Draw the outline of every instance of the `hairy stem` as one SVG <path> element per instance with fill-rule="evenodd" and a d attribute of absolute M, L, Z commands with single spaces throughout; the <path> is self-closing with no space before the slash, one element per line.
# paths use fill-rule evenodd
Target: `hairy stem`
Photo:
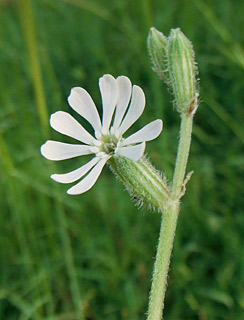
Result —
<path fill-rule="evenodd" d="M 183 113 L 181 117 L 181 122 L 180 137 L 175 168 L 172 187 L 170 196 L 162 212 L 162 220 L 157 252 L 154 267 L 151 291 L 149 301 L 148 315 L 147 320 L 162 320 L 164 301 L 167 284 L 167 280 L 171 255 L 179 211 L 180 201 L 182 194 L 184 179 L 191 141 L 192 123 L 193 114 Z"/>

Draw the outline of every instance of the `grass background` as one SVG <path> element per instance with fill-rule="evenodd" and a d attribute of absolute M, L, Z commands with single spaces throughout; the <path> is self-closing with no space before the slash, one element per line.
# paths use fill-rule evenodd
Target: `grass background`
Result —
<path fill-rule="evenodd" d="M 202 102 L 196 115 L 188 170 L 195 170 L 183 200 L 172 259 L 165 309 L 165 320 L 242 320 L 244 312 L 244 199 L 243 195 L 244 137 L 244 36 L 244 2 L 240 0 L 205 1 L 175 0 L 36 0 L 0 1 L 0 244 L 0 319 L 40 319 L 61 320 L 83 319 L 130 320 L 145 319 L 150 281 L 160 224 L 160 215 L 135 208 L 122 186 L 106 168 L 95 186 L 86 194 L 74 197 L 66 195 L 67 186 L 58 184 L 48 179 L 51 173 L 68 171 L 79 166 L 80 158 L 55 164 L 40 157 L 39 146 L 48 138 L 63 140 L 60 135 L 49 129 L 48 116 L 58 110 L 70 111 L 66 99 L 72 86 L 82 86 L 90 92 L 97 105 L 101 106 L 97 82 L 99 77 L 108 72 L 116 76 L 124 74 L 145 90 L 147 106 L 135 129 L 156 118 L 164 119 L 164 131 L 160 137 L 147 145 L 147 152 L 156 167 L 165 171 L 168 178 L 172 177 L 178 139 L 179 115 L 172 110 L 170 94 L 151 69 L 146 46 L 146 38 L 151 25 L 168 35 L 170 28 L 179 27 L 193 42 L 199 67 Z"/>

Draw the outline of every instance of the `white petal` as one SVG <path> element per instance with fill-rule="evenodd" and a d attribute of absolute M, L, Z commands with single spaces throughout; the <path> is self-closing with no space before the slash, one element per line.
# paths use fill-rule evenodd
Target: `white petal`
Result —
<path fill-rule="evenodd" d="M 118 98 L 118 85 L 115 79 L 110 75 L 106 74 L 101 78 L 99 80 L 99 85 L 101 93 L 103 106 L 103 111 L 102 130 L 105 135 L 108 131 L 114 111 Z"/>
<path fill-rule="evenodd" d="M 145 96 L 143 90 L 138 86 L 134 85 L 133 88 L 132 95 L 132 99 L 127 113 L 119 129 L 120 135 L 121 135 L 130 128 L 133 123 L 140 117 L 144 109 L 145 105 Z"/>
<path fill-rule="evenodd" d="M 56 181 L 60 183 L 71 183 L 79 179 L 87 173 L 91 168 L 95 166 L 95 164 L 101 159 L 98 157 L 96 157 L 84 165 L 77 169 L 71 172 L 63 174 L 55 174 L 51 175 L 51 178 Z"/>
<path fill-rule="evenodd" d="M 153 121 L 145 126 L 141 129 L 124 140 L 122 142 L 120 145 L 121 146 L 125 146 L 131 144 L 137 143 L 145 141 L 149 141 L 155 139 L 161 132 L 163 127 L 163 123 L 162 120 L 158 119 L 154 121 Z"/>
<path fill-rule="evenodd" d="M 104 166 L 109 158 L 110 157 L 106 157 L 106 158 L 100 160 L 95 166 L 84 179 L 74 186 L 70 188 L 67 192 L 68 194 L 75 195 L 83 193 L 87 191 L 94 185 L 98 178 Z"/>
<path fill-rule="evenodd" d="M 124 147 L 118 148 L 116 151 L 116 155 L 118 155 L 126 157 L 134 161 L 138 161 L 142 156 L 144 152 L 145 148 L 145 142 L 142 143 L 134 146 Z"/>
<path fill-rule="evenodd" d="M 53 129 L 65 135 L 69 136 L 82 142 L 87 144 L 94 145 L 98 145 L 99 143 L 96 139 L 87 132 L 71 115 L 67 113 L 62 111 L 59 111 L 51 115 L 50 119 L 50 123 Z"/>
<path fill-rule="evenodd" d="M 97 149 L 99 148 L 85 145 L 77 145 L 64 143 L 50 140 L 49 140 L 44 144 L 42 145 L 41 150 L 42 155 L 47 159 L 56 161 L 63 160 L 83 155 L 94 153 L 99 150 Z"/>
<path fill-rule="evenodd" d="M 71 89 L 71 92 L 69 98 L 68 96 L 68 101 L 70 105 L 73 109 L 90 123 L 93 127 L 95 131 L 100 131 L 101 129 L 101 123 L 99 115 L 95 105 L 91 97 L 85 89 L 78 87 L 74 87 L 76 88 Z"/>
<path fill-rule="evenodd" d="M 126 111 L 130 100 L 132 87 L 129 78 L 128 78 L 124 76 L 121 76 L 116 79 L 116 80 L 118 84 L 119 91 L 118 100 L 115 111 L 115 116 L 113 124 L 113 127 L 117 128 L 120 125 L 124 115 Z"/>

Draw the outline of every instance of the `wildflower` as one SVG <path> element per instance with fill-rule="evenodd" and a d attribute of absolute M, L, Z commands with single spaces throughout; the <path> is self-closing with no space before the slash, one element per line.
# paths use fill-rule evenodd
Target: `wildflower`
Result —
<path fill-rule="evenodd" d="M 71 144 L 48 140 L 41 148 L 42 155 L 47 159 L 56 161 L 63 160 L 90 154 L 95 154 L 94 158 L 84 165 L 73 171 L 63 174 L 55 174 L 51 175 L 52 179 L 60 183 L 72 183 L 84 177 L 81 181 L 76 184 L 67 191 L 68 194 L 80 194 L 89 190 L 96 182 L 103 168 L 110 158 L 125 157 L 133 161 L 138 161 L 143 155 L 145 148 L 145 142 L 155 139 L 162 132 L 162 120 L 156 120 L 151 122 L 135 133 L 124 139 L 123 134 L 136 122 L 143 112 L 145 105 L 145 97 L 142 89 L 136 85 L 132 86 L 130 80 L 124 76 L 120 76 L 116 79 L 110 75 L 106 74 L 98 80 L 102 99 L 103 109 L 102 123 L 95 105 L 91 97 L 85 89 L 78 87 L 73 88 L 68 99 L 69 104 L 74 110 L 91 124 L 94 130 L 94 137 L 89 133 L 69 114 L 60 110 L 50 116 L 50 126 L 60 133 L 73 138 L 84 144 Z"/>

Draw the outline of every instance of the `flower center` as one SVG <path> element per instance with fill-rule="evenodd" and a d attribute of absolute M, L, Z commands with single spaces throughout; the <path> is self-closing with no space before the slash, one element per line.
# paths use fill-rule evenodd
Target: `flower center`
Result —
<path fill-rule="evenodd" d="M 110 155 L 113 155 L 115 150 L 117 146 L 118 140 L 114 135 L 106 135 L 102 136 L 100 140 L 103 142 L 103 143 L 100 148 L 102 149 L 100 150 Z"/>

